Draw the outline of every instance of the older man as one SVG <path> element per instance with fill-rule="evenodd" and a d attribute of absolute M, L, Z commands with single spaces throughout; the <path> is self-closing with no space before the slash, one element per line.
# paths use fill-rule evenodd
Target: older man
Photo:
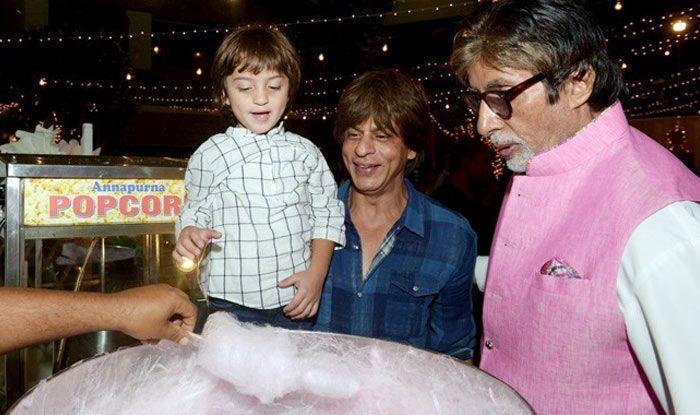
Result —
<path fill-rule="evenodd" d="M 367 72 L 355 80 L 344 90 L 339 101 L 334 135 L 342 142 L 343 162 L 352 179 L 338 190 L 339 197 L 346 205 L 346 246 L 335 251 L 322 295 L 316 329 L 387 339 L 441 352 L 463 360 L 471 359 L 475 343 L 475 328 L 471 310 L 471 288 L 476 250 L 475 235 L 466 219 L 438 204 L 427 196 L 417 191 L 403 176 L 420 160 L 429 128 L 429 109 L 426 95 L 418 82 L 395 70 Z"/>
<path fill-rule="evenodd" d="M 491 254 L 485 293 L 482 368 L 512 385 L 541 413 L 652 413 L 662 410 L 689 413 L 700 412 L 700 358 L 700 336 L 696 319 L 700 310 L 700 180 L 660 145 L 628 125 L 618 98 L 624 86 L 619 69 L 607 54 L 604 33 L 578 1 L 570 0 L 502 0 L 485 9 L 457 35 L 450 65 L 468 89 L 467 100 L 478 114 L 478 132 L 491 140 L 515 174 L 501 211 Z"/>

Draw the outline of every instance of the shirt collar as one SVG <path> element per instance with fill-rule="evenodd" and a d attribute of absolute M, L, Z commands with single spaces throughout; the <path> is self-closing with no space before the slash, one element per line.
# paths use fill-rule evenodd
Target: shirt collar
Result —
<path fill-rule="evenodd" d="M 397 229 L 404 227 L 422 238 L 425 233 L 425 210 L 424 201 L 420 194 L 407 179 L 403 179 L 408 191 L 408 199 L 407 204 L 402 214 L 397 223 Z M 351 181 L 347 180 L 338 188 L 338 199 L 342 201 L 346 207 L 345 212 L 345 222 L 352 225 L 348 201 Z"/>
<path fill-rule="evenodd" d="M 533 157 L 527 169 L 527 176 L 545 176 L 558 174 L 566 172 L 588 161 L 617 141 L 625 137 L 630 128 L 619 100 L 605 110 L 574 136 L 551 149 L 543 152 Z"/>
<path fill-rule="evenodd" d="M 244 127 L 228 127 L 226 131 L 226 135 L 238 140 L 242 139 L 246 139 L 267 138 L 269 139 L 279 135 L 283 135 L 285 131 L 284 126 L 282 121 L 279 124 L 270 130 L 266 133 L 262 134 L 256 134 Z"/>

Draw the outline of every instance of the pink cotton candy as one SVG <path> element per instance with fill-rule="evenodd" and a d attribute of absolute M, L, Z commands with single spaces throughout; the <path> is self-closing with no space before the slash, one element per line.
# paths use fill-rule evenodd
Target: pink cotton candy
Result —
<path fill-rule="evenodd" d="M 202 338 L 188 348 L 164 341 L 155 346 L 138 346 L 82 362 L 48 381 L 43 381 L 11 410 L 12 415 L 127 414 L 207 415 L 222 414 L 454 414 L 531 414 L 526 403 L 508 387 L 483 372 L 445 356 L 394 343 L 359 337 L 324 333 L 301 332 L 243 324 L 226 314 L 217 313 L 209 317 Z"/>

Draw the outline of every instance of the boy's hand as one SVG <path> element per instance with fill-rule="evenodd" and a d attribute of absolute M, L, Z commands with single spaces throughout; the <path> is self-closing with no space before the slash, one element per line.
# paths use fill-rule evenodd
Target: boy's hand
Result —
<path fill-rule="evenodd" d="M 293 286 L 297 289 L 296 293 L 292 300 L 283 310 L 286 315 L 294 320 L 298 320 L 308 318 L 314 316 L 318 311 L 321 294 L 326 275 L 315 273 L 310 270 L 306 270 L 292 275 L 279 282 L 278 286 L 282 288 Z"/>
<path fill-rule="evenodd" d="M 203 252 L 205 247 L 211 240 L 220 238 L 222 234 L 216 230 L 196 227 L 194 226 L 186 226 L 181 232 L 172 255 L 175 260 L 179 263 L 183 261 L 184 257 L 194 261 Z"/>

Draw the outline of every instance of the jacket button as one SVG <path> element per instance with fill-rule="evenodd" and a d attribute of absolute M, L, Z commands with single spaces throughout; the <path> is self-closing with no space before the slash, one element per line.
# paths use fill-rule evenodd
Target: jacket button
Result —
<path fill-rule="evenodd" d="M 357 296 L 358 298 L 362 298 L 363 295 L 362 292 L 357 292 Z"/>
<path fill-rule="evenodd" d="M 419 287 L 416 285 L 415 284 L 412 288 L 412 289 L 414 292 L 418 292 L 419 291 Z"/>
<path fill-rule="evenodd" d="M 493 349 L 493 344 L 492 340 L 488 339 L 485 342 L 485 347 L 490 350 Z"/>

